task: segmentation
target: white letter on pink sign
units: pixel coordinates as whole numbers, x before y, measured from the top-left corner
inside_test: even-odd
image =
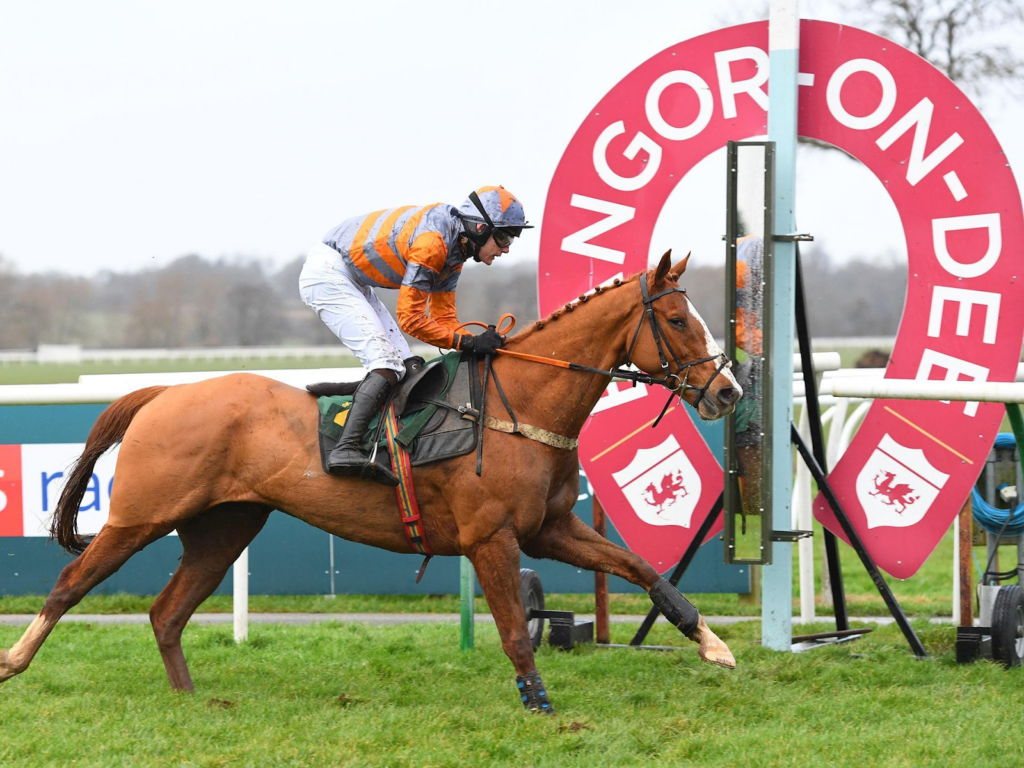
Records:
[[[907,171],[907,181],[913,187],[924,178],[964,142],[963,138],[956,131],[928,156],[924,155],[934,108],[932,103],[928,98],[924,98],[876,140],[876,144],[885,151],[910,128],[915,128]]]
[[[715,57],[723,114],[726,119],[736,118],[737,114],[735,96],[740,93],[748,93],[762,110],[768,110],[768,97],[763,88],[769,77],[769,61],[768,54],[760,48],[750,46],[716,52]],[[757,68],[755,75],[747,80],[733,81],[730,64],[740,60],[753,60]]]
[[[600,135],[595,143],[593,153],[593,163],[598,176],[609,186],[617,190],[629,192],[639,190],[654,177],[660,165],[662,154],[661,147],[641,131],[636,134],[623,153],[627,159],[634,160],[641,149],[649,155],[649,161],[640,173],[631,177],[621,176],[613,171],[607,162],[607,151],[612,139],[625,133],[624,122],[620,120],[608,126]]]
[[[599,236],[632,219],[635,215],[635,208],[577,194],[573,194],[570,203],[573,207],[605,214],[605,217],[564,238],[561,245],[562,250],[591,258],[599,259],[621,265],[624,263],[625,252],[591,244],[589,240]]]
[[[933,241],[936,257],[941,266],[954,277],[973,278],[985,274],[997,261],[1001,252],[1001,232],[1000,217],[998,213],[991,213],[947,218],[938,218],[933,220]],[[981,259],[968,265],[953,258],[948,249],[947,236],[949,232],[984,228],[988,230],[989,240],[987,251]]]
[[[647,118],[654,130],[665,139],[676,141],[686,140],[699,134],[710,122],[713,111],[713,98],[709,87],[703,79],[694,73],[682,70],[676,70],[664,74],[653,83],[646,96],[645,107]],[[698,114],[688,126],[672,126],[663,117],[660,110],[660,99],[665,90],[670,86],[675,84],[688,85],[698,97],[699,107]]]
[[[938,367],[946,370],[945,381],[958,381],[960,374],[966,375],[973,381],[987,381],[988,368],[929,349],[925,349],[915,380],[924,381],[929,380],[932,369]],[[973,417],[977,414],[978,402],[967,402],[963,411],[965,415]],[[950,401],[941,401],[947,404]]]
[[[869,59],[851,59],[837,68],[830,79],[827,87],[826,96],[828,108],[837,121],[849,128],[857,130],[864,130],[877,127],[889,117],[895,105],[897,93],[896,84],[892,74],[881,64]],[[841,103],[841,91],[844,84],[852,74],[864,72],[875,76],[882,88],[882,96],[879,104],[873,112],[866,116],[858,117],[850,114]]]
[[[940,337],[943,306],[946,301],[960,304],[957,318],[956,335],[967,337],[969,333],[972,306],[977,305],[985,308],[985,316],[983,342],[987,344],[995,344],[999,310],[1001,298],[1000,294],[990,292],[939,286],[934,289],[927,334],[931,337]]]
[[[646,385],[639,383],[635,387],[626,382],[617,382],[613,381],[607,387],[604,394],[600,398],[591,412],[592,415],[643,398],[648,394]]]

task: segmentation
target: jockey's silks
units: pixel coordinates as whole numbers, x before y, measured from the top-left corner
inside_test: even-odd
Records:
[[[452,347],[455,328],[459,325],[455,302],[455,290],[466,256],[458,244],[462,223],[452,206],[438,203],[424,207],[409,206],[378,211],[344,221],[325,236],[323,242],[338,252],[353,277],[364,286],[399,289],[397,320],[402,331],[424,342],[444,348]]]

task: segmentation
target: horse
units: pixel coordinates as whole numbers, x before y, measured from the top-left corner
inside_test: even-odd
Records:
[[[197,383],[141,389],[118,399],[100,414],[68,479],[53,518],[51,532],[59,544],[78,557],[64,568],[39,614],[9,651],[0,650],[0,683],[24,671],[60,618],[92,589],[150,543],[176,530],[183,548],[180,565],[148,613],[172,690],[195,690],[180,642],[183,628],[201,602],[219,585],[231,565],[261,530],[272,510],[279,510],[339,537],[395,552],[409,552],[393,489],[358,477],[336,477],[322,472],[318,444],[318,411],[312,394],[254,374],[233,374]],[[529,711],[554,712],[537,668],[520,594],[520,552],[618,576],[645,589],[662,614],[698,645],[700,659],[732,669],[735,658],[694,607],[645,560],[600,536],[571,511],[579,493],[578,450],[536,442],[521,435],[487,430],[486,460],[478,477],[473,454],[415,468],[413,474],[425,532],[435,555],[469,557],[494,617],[503,649],[515,668],[518,693]],[[575,439],[608,383],[610,371],[629,363],[657,379],[709,421],[731,412],[742,393],[706,326],[678,283],[689,257],[672,267],[669,251],[655,268],[595,289],[510,338],[505,349],[516,354],[573,361],[569,368],[535,364],[507,355],[495,356],[485,402],[488,410],[502,416],[495,378],[519,421]],[[98,457],[117,442],[122,444],[113,483],[108,521],[90,541],[77,534],[77,512]]]

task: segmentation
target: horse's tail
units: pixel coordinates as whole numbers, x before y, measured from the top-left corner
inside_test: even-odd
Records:
[[[77,530],[77,520],[80,504],[90,482],[95,463],[105,451],[122,440],[130,424],[138,411],[168,387],[159,386],[141,389],[118,399],[102,412],[90,431],[83,452],[72,468],[66,484],[61,494],[50,525],[50,538],[55,540],[68,552],[76,555],[82,553],[90,541],[80,536]]]

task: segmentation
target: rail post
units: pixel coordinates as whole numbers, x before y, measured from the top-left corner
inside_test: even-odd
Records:
[[[463,556],[460,559],[461,624],[461,651],[467,651],[474,649],[474,624],[475,572],[469,557]]]

